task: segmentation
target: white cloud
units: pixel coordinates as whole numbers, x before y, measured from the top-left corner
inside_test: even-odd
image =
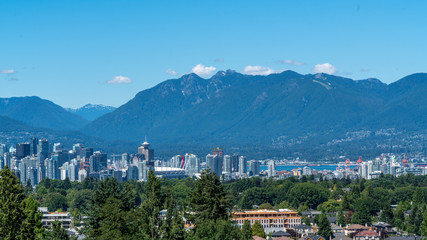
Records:
[[[313,69],[313,72],[316,73],[322,73],[331,74],[331,75],[337,72],[337,68],[334,66],[328,63],[325,63],[321,64],[316,64]]]
[[[115,76],[113,79],[107,82],[109,84],[128,84],[132,82],[132,80],[130,78],[122,76]]]
[[[211,66],[209,67],[205,66],[201,64],[197,64],[196,66],[192,68],[192,72],[196,74],[201,77],[207,77],[211,75],[216,71],[216,67]]]
[[[280,61],[281,63],[290,65],[297,66],[305,65],[305,63],[303,62],[298,61],[294,60],[287,59],[285,60]]]
[[[267,75],[275,73],[279,73],[283,71],[278,71],[268,67],[260,66],[254,66],[248,65],[250,66],[246,66],[243,71],[244,74],[253,75]]]
[[[166,70],[165,73],[169,75],[177,75],[178,73],[174,70],[170,68]]]
[[[17,72],[13,69],[6,69],[4,70],[0,70],[0,73],[3,74],[13,74]]]

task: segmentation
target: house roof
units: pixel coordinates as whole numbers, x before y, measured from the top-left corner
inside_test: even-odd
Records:
[[[292,228],[297,229],[312,229],[312,227],[310,226],[308,226],[304,224],[299,224],[301,225],[297,225]]]
[[[332,239],[333,240],[352,240],[352,238],[345,236],[338,236]]]
[[[421,236],[395,236],[387,238],[387,240],[420,240],[422,239]]]
[[[265,240],[267,239],[257,236],[253,236],[253,239],[256,240]]]
[[[278,232],[274,232],[270,235],[273,237],[289,237],[290,235],[289,233],[282,231],[276,231]]]
[[[301,238],[299,239],[301,240],[324,240],[326,239],[321,236],[317,235],[309,235]]]
[[[354,225],[350,225],[345,228],[348,230],[358,230],[365,229],[369,229],[368,227],[358,224],[352,224]]]
[[[283,236],[282,237],[278,237],[277,238],[275,237],[271,237],[275,240],[294,240],[292,238]]]
[[[378,236],[380,235],[376,232],[371,230],[366,230],[362,231],[356,234],[355,236]]]
[[[383,222],[378,222],[377,224],[373,224],[372,226],[377,227],[391,227],[391,225],[387,223]]]

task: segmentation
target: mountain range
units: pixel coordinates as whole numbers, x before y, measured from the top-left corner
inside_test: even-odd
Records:
[[[116,108],[111,106],[107,106],[100,104],[87,104],[83,106],[84,107],[74,109],[72,108],[66,108],[66,110],[72,113],[76,114],[85,119],[89,121],[92,121],[107,113],[114,111]]]
[[[264,76],[254,76],[244,75],[230,70],[219,72],[210,79],[201,78],[195,74],[186,75],[178,79],[172,79],[139,93],[131,100],[116,110],[101,117],[87,125],[83,130],[89,134],[109,139],[118,139],[137,140],[146,134],[155,141],[170,143],[182,141],[207,142],[214,141],[232,143],[238,142],[267,141],[282,136],[299,136],[307,134],[323,134],[332,132],[343,133],[349,130],[366,129],[396,128],[404,130],[422,130],[426,127],[427,111],[425,96],[427,92],[427,74],[414,74],[388,85],[376,79],[369,79],[356,81],[327,74],[303,75],[290,71]]]
[[[88,124],[89,122],[81,117],[68,112],[63,108],[50,101],[42,99],[38,97],[33,96],[31,97],[22,97],[0,98],[0,116],[5,116],[22,122],[28,125],[35,127],[48,128],[58,130],[68,129],[71,130],[77,130]]]
[[[49,101],[35,97],[0,99],[0,115],[15,119],[33,127],[79,130],[86,135],[100,139],[125,141],[134,143],[143,140],[144,136],[148,136],[150,141],[160,148],[168,148],[172,151],[201,148],[205,150],[213,146],[223,146],[234,151],[254,151],[258,157],[264,151],[277,152],[282,155],[296,155],[306,152],[338,151],[344,149],[350,149],[354,152],[382,147],[381,151],[407,151],[415,146],[424,149],[426,139],[427,115],[426,97],[427,91],[427,74],[423,73],[412,74],[388,85],[377,79],[354,80],[327,74],[310,74],[304,75],[291,71],[263,76],[244,75],[231,70],[219,72],[207,80],[194,74],[188,74],[176,79],[167,80],[154,87],[140,92],[130,101],[116,109],[101,106],[87,105],[80,109],[67,111]],[[100,110],[93,114],[92,109]],[[0,123],[7,121],[1,118]],[[99,113],[105,110],[105,114]]]

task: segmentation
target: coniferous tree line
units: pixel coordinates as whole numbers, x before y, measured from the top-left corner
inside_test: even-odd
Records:
[[[350,223],[369,224],[378,221],[386,222],[410,234],[427,235],[427,176],[415,176],[410,174],[396,178],[388,175],[371,180],[336,179],[315,181],[313,176],[280,180],[252,178],[223,182],[214,174],[208,170],[203,172],[200,179],[189,178],[169,180],[156,178],[153,172],[149,173],[148,182],[133,181],[120,183],[114,178],[108,178],[102,181],[89,178],[80,183],[76,182],[44,179],[35,189],[28,183],[23,187],[9,169],[1,170],[0,187],[1,200],[0,215],[0,235],[8,239],[66,239],[66,232],[56,223],[47,232],[41,225],[41,213],[37,211],[37,206],[46,206],[51,211],[69,209],[73,217],[73,226],[80,229],[89,239],[249,239],[254,235],[266,236],[260,224],[252,226],[246,222],[241,229],[231,220],[231,211],[236,210],[252,209],[257,204],[260,208],[275,209],[285,208],[296,209],[301,212],[310,209],[317,209],[323,212],[315,220],[319,230],[319,234],[327,238],[332,234],[327,216],[337,216],[340,227]],[[303,216],[302,223],[310,224],[309,220]],[[391,205],[398,205],[393,210]]]

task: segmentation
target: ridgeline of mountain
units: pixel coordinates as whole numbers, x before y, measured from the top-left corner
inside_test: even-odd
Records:
[[[0,98],[0,116],[5,116],[17,120],[34,127],[55,129],[56,130],[76,130],[81,128],[88,123],[88,121],[76,115],[66,111],[66,110],[50,101],[42,99],[38,97],[14,97],[10,98]]]
[[[277,140],[293,137],[311,137],[328,136],[328,139],[320,139],[318,144],[325,144],[331,139],[343,136],[348,132],[362,130],[374,131],[382,129],[391,129],[421,131],[426,129],[427,110],[425,97],[427,93],[427,74],[417,74],[411,75],[389,85],[383,83],[377,79],[356,80],[325,74],[313,74],[303,75],[290,71],[264,76],[248,76],[230,70],[219,72],[210,79],[204,79],[194,74],[185,75],[178,79],[167,80],[150,89],[139,92],[132,100],[110,113],[104,115],[87,125],[84,129],[85,133],[108,139],[135,141],[141,140],[145,135],[149,136],[151,141],[158,144],[216,144],[236,146],[250,143],[258,146],[274,144]]]
[[[70,112],[78,115],[89,121],[93,121],[101,116],[111,112],[115,110],[116,108],[111,106],[107,106],[100,104],[88,104],[80,108],[74,109],[70,108],[66,108],[66,110]]]

